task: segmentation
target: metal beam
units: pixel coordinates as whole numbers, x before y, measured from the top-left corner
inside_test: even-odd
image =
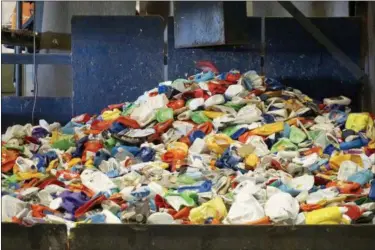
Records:
[[[15,67],[15,82],[16,96],[22,96],[22,65],[20,64],[16,64]],[[16,29],[18,30],[22,29],[22,23],[23,19],[22,10],[22,1],[17,1],[16,6]],[[22,53],[21,48],[20,46],[16,46],[15,49],[15,54],[17,55]]]
[[[7,28],[2,28],[1,31],[1,35],[2,39],[1,40],[1,44],[9,45],[14,46],[23,46],[33,48],[33,40],[34,36],[33,31],[27,30],[15,30]],[[38,34],[36,43],[38,46],[40,38]]]
[[[71,63],[71,55],[69,54],[36,54],[35,57],[35,63],[38,64],[51,64],[70,65]],[[1,54],[2,60],[2,64],[32,64],[34,63],[33,58],[33,54],[17,54],[3,53],[5,54]]]
[[[301,26],[313,36],[319,43],[323,45],[334,58],[345,67],[358,79],[363,79],[366,75],[364,71],[355,63],[341,50],[328,39],[309,19],[304,16],[302,12],[297,9],[290,1],[278,1],[281,6],[285,9],[299,22]]]

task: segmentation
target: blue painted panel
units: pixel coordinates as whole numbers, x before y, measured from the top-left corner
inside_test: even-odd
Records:
[[[261,18],[254,17],[252,18],[248,18],[248,31],[250,35],[250,45],[232,46],[220,46],[197,48],[174,49],[174,25],[173,18],[169,18],[168,27],[168,78],[171,80],[181,77],[186,77],[186,75],[190,75],[200,72],[194,68],[195,62],[201,60],[208,60],[213,62],[221,72],[228,71],[232,69],[238,69],[242,72],[249,70],[253,70],[260,71],[260,55],[261,33]]]
[[[34,101],[34,97],[23,97],[7,96],[5,97],[1,97],[2,107],[2,113],[1,115],[2,119],[2,123],[1,125],[3,130],[6,130],[6,128],[15,124],[24,124],[32,122],[32,112]],[[72,116],[72,99],[67,97],[56,98],[54,97],[38,97],[36,103],[34,117],[34,122],[38,123],[39,119],[44,119],[48,122],[52,122],[56,121],[64,124],[70,120]]]
[[[246,5],[246,1],[176,1],[174,4],[174,20],[175,48],[186,48],[221,45],[229,44],[234,45],[247,44],[249,34],[246,28],[247,24]]]
[[[267,76],[277,78],[287,85],[297,88],[314,98],[319,99],[329,96],[345,95],[353,99],[355,109],[359,108],[359,101],[360,85],[353,75],[329,54],[327,50],[320,44],[292,18],[266,18],[266,39],[265,72]],[[337,46],[342,50],[355,62],[359,64],[360,60],[360,40],[361,24],[359,18],[311,18],[312,22]]]
[[[35,57],[35,64],[55,64],[70,65],[71,63],[71,58],[70,54],[36,54]],[[34,64],[34,61],[33,54],[17,54],[3,53],[2,55],[1,53],[2,60],[1,64]]]
[[[163,25],[161,17],[119,16],[77,16],[72,18],[72,57],[73,79],[73,111],[75,115],[87,112],[91,114],[98,113],[107,105],[127,101],[133,101],[145,91],[156,87],[158,83],[163,80]]]

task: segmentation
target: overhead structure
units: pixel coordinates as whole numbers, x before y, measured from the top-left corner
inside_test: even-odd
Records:
[[[345,67],[358,79],[362,79],[365,75],[364,71],[355,63],[339,48],[328,39],[326,35],[321,32],[309,19],[304,16],[302,12],[297,9],[290,1],[278,1],[280,5],[284,8],[298,21],[300,25],[310,33],[315,39],[327,49],[329,53]]]
[[[227,1],[204,2],[188,1],[176,1],[174,4],[174,16],[175,24],[174,28],[175,40],[175,48],[185,48],[211,46],[224,45],[232,45],[247,44],[248,42],[249,35],[246,28],[247,22],[246,5],[246,1]]]

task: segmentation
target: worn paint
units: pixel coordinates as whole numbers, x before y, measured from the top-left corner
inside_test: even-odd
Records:
[[[163,23],[161,17],[119,16],[78,16],[72,18],[72,61],[74,86],[73,105],[73,114],[88,112],[92,114],[100,112],[106,105],[128,101],[133,101],[147,90],[154,88],[163,78]]]
[[[353,75],[330,55],[324,47],[320,44],[292,18],[266,18],[266,48],[264,69],[267,76],[277,78],[289,86],[297,88],[314,98],[319,99],[329,96],[346,95],[353,100],[353,109],[359,109],[360,82]],[[360,20],[357,18],[311,18],[312,22],[337,46],[347,54],[352,60],[358,64],[360,63]]]
[[[32,112],[34,101],[34,97],[24,97],[6,96],[1,98],[2,106],[2,129],[5,131],[7,127],[16,124],[24,124],[32,122]],[[48,122],[52,122],[56,121],[64,124],[70,120],[72,115],[72,111],[71,107],[72,99],[67,97],[61,97],[57,98],[53,97],[38,97],[36,103],[34,117],[35,121],[37,124],[39,119],[44,119]]]
[[[181,77],[183,77],[200,72],[194,68],[195,62],[201,60],[208,60],[213,62],[221,72],[228,71],[232,69],[237,69],[242,71],[253,70],[260,71],[260,54],[261,32],[261,18],[256,17],[247,19],[247,31],[249,34],[249,45],[240,45],[236,46],[230,45],[219,46],[199,48],[193,48],[175,49],[174,44],[174,20],[170,16],[168,24],[168,78],[172,80]]]

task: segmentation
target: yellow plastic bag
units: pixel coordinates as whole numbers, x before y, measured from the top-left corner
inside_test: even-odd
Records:
[[[343,223],[345,224],[349,223],[343,218],[343,214],[339,207],[328,207],[316,210],[315,210],[311,212],[305,213],[305,222],[307,225],[328,224],[339,224]]]
[[[225,114],[221,112],[209,111],[203,111],[204,115],[208,117],[209,118],[214,119],[223,115]]]
[[[282,122],[274,122],[276,123],[267,124],[253,130],[251,132],[252,135],[268,136],[270,135],[284,130],[284,123]]]
[[[107,120],[114,120],[118,118],[119,116],[120,118],[121,111],[119,109],[115,109],[113,110],[109,110],[102,113],[102,119],[106,121]]]
[[[259,157],[255,154],[251,153],[253,154],[248,155],[245,160],[245,162],[246,166],[250,167],[252,169],[256,167],[259,161]]]
[[[372,127],[373,126],[373,122],[369,114],[370,113],[353,113],[349,114],[344,128],[353,130],[356,132],[367,129],[367,126],[371,124],[368,123],[372,123]]]
[[[201,206],[194,208],[190,211],[189,218],[191,222],[196,224],[200,224],[204,223],[205,220],[209,218],[213,218],[221,221],[227,214],[227,210],[223,201],[221,197],[217,197],[207,202],[202,204]]]
[[[337,153],[333,155],[332,155],[329,162],[331,167],[336,170],[338,170],[339,169],[342,162],[345,161],[351,161],[362,167],[363,167],[363,163],[362,159],[360,155],[348,154],[341,154]]]
[[[372,119],[371,120],[371,116],[367,125],[366,132],[366,136],[372,140],[375,140],[375,132],[374,123]]]
[[[206,140],[207,148],[212,151],[218,154],[223,154],[226,149],[227,148],[228,148],[233,141],[228,135],[224,134],[213,134],[215,135],[210,135],[206,137]]]
[[[180,150],[186,154],[188,153],[188,145],[186,143],[180,142],[173,142],[171,143],[167,146],[167,150],[170,151],[176,150]]]
[[[81,159],[79,158],[74,158],[70,160],[67,165],[68,165],[69,168],[73,167],[73,166],[81,163]]]
[[[89,158],[85,163],[84,166],[87,168],[94,168],[94,163],[93,159]]]
[[[165,169],[169,168],[169,164],[161,161],[157,161],[153,162],[150,162],[150,166],[157,167],[161,167],[159,168]]]
[[[22,180],[28,180],[33,178],[37,178],[42,179],[46,176],[43,174],[38,172],[32,173],[34,172],[19,172],[16,174],[17,180],[21,181]]]
[[[51,145],[55,142],[59,140],[60,134],[57,130],[53,130],[55,131],[52,131],[52,134],[50,142]]]
[[[375,149],[375,140],[371,140],[368,145],[367,147],[370,149]]]
[[[59,159],[55,159],[51,161],[48,166],[46,170],[47,174],[48,173],[53,169],[57,168],[58,167]]]

